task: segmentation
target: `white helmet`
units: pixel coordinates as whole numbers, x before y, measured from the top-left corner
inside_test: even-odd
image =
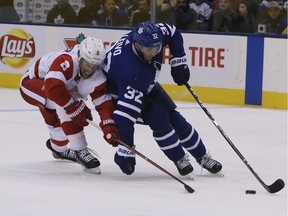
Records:
[[[105,58],[106,52],[104,46],[104,45],[101,39],[97,39],[92,37],[87,37],[80,43],[79,48],[79,56],[80,60],[82,58],[88,62],[92,64],[94,64],[98,65],[102,64]]]

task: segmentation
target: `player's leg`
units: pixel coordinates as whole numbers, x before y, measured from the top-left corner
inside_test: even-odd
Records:
[[[43,107],[39,107],[39,109],[46,123],[50,133],[50,139],[47,140],[46,143],[47,148],[51,150],[52,152],[53,157],[57,159],[73,161],[73,162],[77,162],[75,152],[74,150],[70,149],[68,144],[69,142],[65,134],[62,129],[58,116],[55,110],[51,110]]]
[[[84,131],[84,130],[83,126],[78,125],[73,122],[62,107],[56,106],[57,113],[61,121],[61,126],[65,134],[68,139],[70,144],[70,148],[74,150],[77,162],[82,165],[83,170],[86,172],[100,174],[101,172],[100,167],[100,163],[97,158],[92,155],[87,146],[89,146],[88,145]]]
[[[54,158],[59,159],[68,160],[76,162],[76,157],[73,150],[68,148],[68,140],[63,131],[60,125],[60,121],[57,114],[55,109],[49,109],[46,107],[47,100],[45,94],[43,90],[44,82],[42,79],[31,79],[27,76],[21,80],[20,93],[22,97],[26,102],[30,104],[38,107],[43,118],[48,128],[50,135],[50,139],[47,140],[46,144],[47,148],[51,150]]]
[[[202,167],[206,169],[210,172],[212,173],[216,173],[220,171],[222,168],[222,164],[217,161],[211,158],[211,157],[206,151],[205,145],[204,144],[201,138],[198,133],[192,125],[186,121],[186,120],[178,111],[174,110],[174,111],[170,112],[170,117],[171,123],[173,127],[178,135],[179,136],[181,145],[193,156]]]
[[[180,141],[178,136],[170,123],[168,114],[165,109],[161,106],[157,104],[150,101],[145,106],[143,113],[143,118],[145,122],[149,125],[153,132],[153,136],[158,145],[165,155],[172,161],[173,161],[181,175],[186,175],[192,172],[193,168],[189,162],[188,157],[184,150],[180,144]]]
[[[99,167],[100,163],[89,151],[87,147],[87,143],[83,129],[84,128],[73,123],[66,113],[65,110],[46,98],[45,92],[43,90],[44,85],[44,81],[40,79],[31,79],[27,76],[21,80],[20,91],[21,95],[26,102],[30,104],[38,107],[50,132],[50,139],[46,143],[47,148],[51,150],[54,157],[58,159],[64,159],[80,163],[84,171],[94,173],[102,173]],[[68,143],[70,143],[70,148],[68,147]]]

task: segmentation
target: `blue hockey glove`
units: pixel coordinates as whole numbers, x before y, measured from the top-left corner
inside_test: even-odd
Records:
[[[126,175],[131,175],[135,170],[136,161],[135,158],[135,154],[130,150],[124,146],[122,145],[118,145],[118,149],[114,156],[114,159],[115,163],[119,166],[123,173],[128,174]]]
[[[189,80],[190,76],[190,72],[187,62],[186,56],[181,56],[183,57],[174,57],[170,59],[171,70],[171,74],[175,83],[177,83],[177,85],[182,85],[186,84]]]

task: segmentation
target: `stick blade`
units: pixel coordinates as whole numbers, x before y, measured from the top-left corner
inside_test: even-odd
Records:
[[[186,190],[190,193],[193,193],[195,190],[190,187],[189,185],[185,184],[184,186]]]
[[[279,179],[274,182],[274,183],[269,186],[267,186],[266,190],[271,193],[276,193],[284,188],[285,184],[283,180],[281,179]]]

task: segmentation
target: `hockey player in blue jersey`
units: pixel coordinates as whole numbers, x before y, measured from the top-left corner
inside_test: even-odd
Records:
[[[185,148],[196,160],[202,167],[213,173],[217,173],[222,169],[222,165],[211,157],[206,151],[204,144],[196,130],[185,119],[176,109],[176,106],[172,100],[157,81],[161,69],[162,57],[162,48],[168,44],[171,53],[173,57],[170,59],[171,73],[174,81],[179,85],[187,83],[190,77],[190,72],[186,61],[182,35],[174,26],[166,23],[153,24],[150,22],[140,23],[129,33],[120,38],[110,49],[107,53],[105,64],[103,69],[108,79],[108,90],[117,100],[113,118],[118,128],[120,136],[122,142],[132,146],[134,145],[134,124],[139,122],[141,118],[143,123],[149,125],[153,133],[154,139],[163,152],[176,166],[180,175],[186,175],[192,172],[193,168],[189,161],[189,154],[184,151]],[[136,163],[135,154],[124,146],[120,144],[115,154],[114,159],[115,163],[119,166],[123,173],[130,175],[134,172]]]

